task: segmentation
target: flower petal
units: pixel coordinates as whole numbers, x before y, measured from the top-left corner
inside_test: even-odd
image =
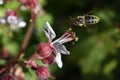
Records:
[[[49,40],[53,40],[56,36],[56,35],[49,23],[50,22],[46,22],[45,29],[45,34],[46,36]]]
[[[24,11],[28,10],[27,9],[24,5],[21,5],[20,9]]]
[[[60,69],[61,68],[62,68],[63,65],[61,59],[61,54],[60,53],[56,53],[55,61]]]
[[[14,24],[15,26],[18,22],[17,17],[13,16],[9,16],[7,19],[7,22],[10,24]]]
[[[73,40],[77,40],[77,38],[74,32],[73,33],[71,28],[69,28],[62,36],[53,42],[53,43],[58,42],[61,44],[72,41]]]
[[[54,47],[57,52],[62,53],[68,55],[71,53],[66,49],[66,47],[58,42],[57,42],[53,44]]]
[[[18,27],[25,27],[26,25],[26,23],[20,19],[19,21],[18,19]]]

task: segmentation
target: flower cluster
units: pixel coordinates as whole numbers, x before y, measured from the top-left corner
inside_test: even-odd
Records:
[[[53,78],[50,73],[48,66],[54,63],[56,63],[60,69],[63,65],[62,61],[61,57],[62,58],[61,54],[69,55],[70,53],[63,44],[71,41],[76,40],[76,36],[74,32],[73,33],[71,29],[69,29],[59,38],[55,40],[53,39],[56,37],[56,33],[53,30],[49,23],[50,22],[46,22],[45,26],[43,30],[45,34],[45,35],[48,40],[47,42],[42,42],[38,44],[35,52],[29,59],[25,61],[26,66],[30,66],[36,73],[38,77],[39,77],[43,80],[48,80],[48,78]],[[29,36],[31,36],[32,35],[28,33],[31,33],[33,31],[33,27],[35,23],[35,19],[39,11],[40,12],[41,10],[41,13],[44,12],[44,11],[38,3],[39,3],[38,0],[16,0],[21,4],[14,10],[10,10],[6,11],[6,13],[4,17],[0,17],[0,24],[7,25],[11,26],[10,27],[10,30],[15,30],[19,28],[22,28],[26,26],[26,22],[18,15],[17,11],[20,9],[25,9],[23,10],[29,9],[31,12],[31,17],[30,21],[31,21],[30,27],[27,31],[25,38],[23,41],[23,45],[25,41],[26,42],[25,46],[27,46],[27,41],[29,40]],[[5,72],[5,70],[10,69],[7,74],[2,77],[0,77],[0,80],[23,80],[23,76],[21,77],[15,76],[14,72],[15,68],[17,70],[16,66],[14,65],[18,64],[21,57],[22,51],[25,51],[21,49],[20,48],[21,52],[20,55],[17,56],[18,60],[17,61],[16,56],[14,60],[13,58],[13,63],[10,64],[10,66],[6,66],[5,69],[3,68],[1,73]],[[9,56],[7,51],[5,50],[0,51],[0,52],[2,55],[2,56],[0,55],[1,58],[7,59],[8,57]],[[11,1],[9,0],[0,0],[0,5],[3,5],[1,4]],[[36,62],[36,58],[37,59],[41,60],[42,64],[41,65]],[[13,68],[12,70],[11,66],[12,64]],[[14,62],[15,60],[15,64]]]
[[[19,27],[22,28],[20,27],[25,27],[26,26],[26,22],[23,21],[22,18],[19,17],[16,11],[9,11],[11,10],[7,11],[5,17],[1,17],[0,20],[0,24],[9,24],[10,25],[10,29],[13,30],[15,30],[19,28]]]
[[[39,57],[36,53],[34,54],[33,54],[31,58],[29,60],[25,61],[26,65],[26,66],[30,66],[33,70],[35,70],[38,77],[44,80],[46,80],[50,77],[52,77],[48,68],[47,67],[38,65],[35,61],[35,59],[39,58]]]
[[[40,78],[41,77],[43,79],[48,79],[46,78],[50,77],[50,73],[48,69],[43,66],[39,66],[35,61],[35,59],[40,59],[43,63],[44,64],[50,65],[55,62],[56,62],[59,68],[62,68],[63,64],[61,58],[61,53],[67,55],[71,54],[70,53],[63,44],[64,43],[71,41],[76,39],[75,33],[71,31],[73,30],[69,29],[59,38],[53,41],[53,40],[56,36],[56,35],[52,28],[48,22],[47,21],[44,29],[45,34],[48,39],[48,42],[39,43],[37,47],[36,53],[33,55],[32,56],[29,60],[26,61],[26,65],[28,65],[32,67],[32,69],[36,70],[36,71]],[[44,72],[44,76],[43,74]]]
[[[35,15],[39,12],[41,7],[40,6],[38,3],[38,0],[18,0],[22,5],[21,9],[26,10],[26,9],[30,9],[31,13],[31,20],[34,20],[35,19]]]
[[[25,6],[30,9],[32,9],[36,7],[38,3],[38,0],[18,0],[19,2]]]

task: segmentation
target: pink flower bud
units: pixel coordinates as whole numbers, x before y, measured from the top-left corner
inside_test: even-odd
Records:
[[[7,17],[12,16],[18,17],[17,13],[15,12],[17,11],[7,11]]]
[[[54,57],[55,59],[54,55],[50,55],[49,57],[42,59],[42,62],[45,64],[49,64],[49,65],[53,63],[54,61]]]
[[[35,8],[38,4],[38,0],[28,0],[25,6],[27,6],[29,8]]]
[[[51,43],[42,43],[38,44],[37,48],[37,52],[40,57],[44,59],[45,58],[46,58],[51,55],[51,54],[53,50],[53,49],[50,44]]]
[[[43,66],[39,66],[36,70],[36,72],[39,78],[40,77],[42,79],[49,79],[47,78],[51,76],[49,71],[48,68],[47,68]]]

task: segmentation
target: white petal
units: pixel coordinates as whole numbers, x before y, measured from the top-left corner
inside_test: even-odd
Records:
[[[46,33],[50,34],[46,36],[49,40],[53,40],[56,36],[56,35],[49,23],[50,22],[46,22],[45,29],[46,29]],[[49,36],[49,37],[48,38],[48,36]]]
[[[7,19],[8,23],[11,24],[17,24],[18,22],[17,18],[14,16],[9,16]]]
[[[47,37],[50,41],[51,39],[47,31],[44,30],[46,38]]]
[[[55,61],[60,69],[61,68],[62,68],[63,65],[61,59],[61,54],[60,53],[56,53]]]
[[[21,10],[26,11],[27,9],[23,4],[20,8]]]
[[[57,52],[62,53],[68,55],[71,53],[66,49],[66,47],[58,42],[57,42],[53,44],[54,47]]]
[[[21,21],[18,23],[18,27],[25,27],[26,25],[27,24],[23,21]]]

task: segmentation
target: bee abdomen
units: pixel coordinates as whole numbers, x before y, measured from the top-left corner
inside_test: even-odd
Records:
[[[98,17],[97,17],[93,15],[85,15],[85,23],[86,25],[95,24],[99,21]]]

